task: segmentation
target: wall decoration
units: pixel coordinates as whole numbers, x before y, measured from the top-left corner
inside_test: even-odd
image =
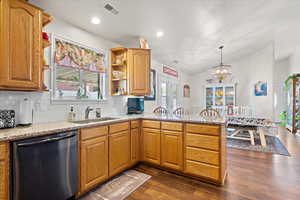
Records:
[[[184,88],[182,89],[184,89],[183,93],[184,95],[182,96],[186,97],[190,97],[190,86],[186,84],[185,86],[184,84]]]
[[[151,78],[150,83],[151,91],[150,95],[144,97],[144,100],[153,101],[156,99],[156,71],[153,69],[151,69],[150,76],[150,80]]]
[[[255,86],[254,90],[255,96],[267,96],[267,82],[259,81],[255,84]]]
[[[178,71],[176,71],[176,70],[169,67],[165,65],[163,65],[163,73],[167,74],[174,77],[178,78]]]
[[[82,45],[69,41],[59,38],[55,38],[55,50],[54,61],[57,66],[70,67],[70,68],[81,69],[88,71],[105,73],[105,56],[104,52],[102,52],[89,48],[85,47]]]

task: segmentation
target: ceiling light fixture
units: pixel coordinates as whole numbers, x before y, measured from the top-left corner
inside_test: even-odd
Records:
[[[231,65],[227,65],[223,64],[223,51],[222,51],[224,47],[225,46],[221,46],[219,47],[221,54],[220,52],[221,60],[221,61],[219,65],[214,67],[213,66],[213,70],[212,74],[219,80],[219,83],[222,83],[225,79],[231,75],[232,75],[231,69]]]
[[[97,17],[92,17],[91,19],[91,23],[96,25],[101,23],[101,20]]]
[[[161,31],[158,31],[156,34],[156,35],[158,38],[163,36],[165,34]]]

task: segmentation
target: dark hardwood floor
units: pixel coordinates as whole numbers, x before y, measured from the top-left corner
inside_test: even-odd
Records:
[[[280,129],[279,137],[290,153],[291,157],[279,155],[234,149],[228,148],[228,175],[225,186],[221,187],[216,186],[180,176],[157,169],[141,164],[134,169],[143,172],[153,177],[128,197],[127,200],[178,200],[217,200],[221,199],[232,200],[300,200],[300,137],[295,136],[288,132],[284,129]]]

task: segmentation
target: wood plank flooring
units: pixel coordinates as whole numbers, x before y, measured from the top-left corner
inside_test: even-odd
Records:
[[[208,184],[198,181],[173,174],[141,164],[134,169],[143,172],[153,177],[127,198],[127,200],[199,200],[300,200],[300,138],[291,134],[284,129],[280,129],[279,137],[290,153],[291,157],[279,155],[234,149],[228,148],[228,175],[226,183],[224,187],[220,187]]]

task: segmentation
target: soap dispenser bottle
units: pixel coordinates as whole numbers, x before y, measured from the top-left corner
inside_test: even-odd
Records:
[[[76,113],[74,111],[74,107],[72,104],[70,107],[70,111],[68,115],[68,120],[70,121],[74,121],[76,117]]]

